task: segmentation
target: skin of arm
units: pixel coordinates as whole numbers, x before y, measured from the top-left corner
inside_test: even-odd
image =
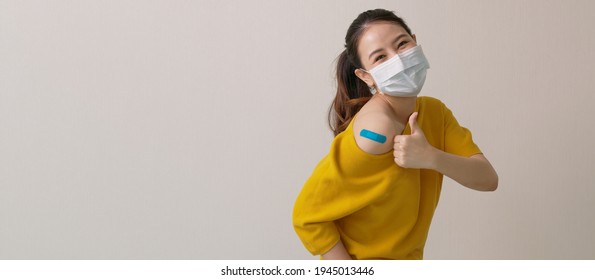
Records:
[[[418,112],[414,112],[409,119],[409,123],[412,130],[411,135],[398,135],[394,137],[394,152],[395,162],[400,166],[406,168],[422,168],[435,170],[453,179],[462,185],[475,190],[482,191],[493,191],[497,189],[498,183],[498,177],[496,172],[488,160],[481,154],[476,154],[469,157],[463,157],[447,153],[436,148],[428,143],[423,132],[416,122]]]
[[[447,153],[434,148],[432,164],[431,168],[453,179],[462,185],[475,190],[482,191],[496,191],[498,184],[498,177],[496,172],[490,163],[482,154],[478,154],[467,157],[463,157]]]
[[[348,253],[341,240],[339,240],[336,245],[332,248],[326,253],[322,255],[322,259],[327,260],[350,260],[352,259],[350,255]]]
[[[363,114],[358,115],[354,122],[353,127],[355,134],[355,139],[358,147],[367,153],[376,155],[386,153],[393,149],[393,143],[389,140],[394,138],[398,134],[397,131],[398,128],[391,124],[394,122],[385,114],[375,112]],[[364,129],[386,137],[387,141],[382,143],[361,136],[360,132]],[[405,127],[398,127],[402,130]]]

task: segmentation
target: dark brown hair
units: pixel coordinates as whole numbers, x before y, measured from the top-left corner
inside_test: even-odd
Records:
[[[371,22],[382,21],[392,22],[399,25],[404,28],[409,35],[413,35],[403,19],[395,15],[394,12],[383,9],[367,10],[362,13],[352,22],[347,31],[345,38],[345,50],[339,55],[337,63],[336,72],[337,89],[336,96],[329,109],[328,119],[330,127],[335,136],[344,131],[353,117],[372,96],[367,84],[356,76],[354,72],[357,68],[362,68],[360,59],[358,55],[358,43],[361,36]]]

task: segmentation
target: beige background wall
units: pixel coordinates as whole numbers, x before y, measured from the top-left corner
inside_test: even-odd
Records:
[[[475,193],[445,178],[442,197],[426,247],[427,259],[595,259],[595,112],[595,27],[594,1],[139,1],[0,1],[0,259],[313,259],[302,246],[291,227],[291,212],[296,195],[318,161],[327,153],[332,136],[326,125],[326,111],[334,95],[333,62],[342,49],[346,28],[361,11],[378,7],[394,10],[408,21],[432,66],[422,95],[438,97],[451,108],[460,122],[474,132],[474,138],[498,171],[501,180],[496,193]]]

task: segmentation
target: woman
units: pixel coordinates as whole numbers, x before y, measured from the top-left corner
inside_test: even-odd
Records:
[[[495,191],[499,176],[474,142],[470,131],[459,124],[452,113],[440,100],[426,96],[417,97],[424,83],[429,64],[417,42],[417,38],[403,20],[390,11],[377,9],[361,13],[349,27],[345,40],[345,50],[340,54],[337,64],[337,93],[329,114],[329,121],[335,135],[329,154],[320,161],[305,184],[294,205],[293,222],[296,232],[309,252],[324,259],[422,259],[424,247],[433,214],[438,202],[444,174],[469,188],[481,191]]]

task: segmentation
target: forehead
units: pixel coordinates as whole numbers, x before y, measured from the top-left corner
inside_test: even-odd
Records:
[[[374,50],[391,44],[395,37],[403,33],[407,34],[406,30],[401,26],[395,23],[383,21],[379,22],[374,22],[369,24],[366,29],[361,36],[358,46],[358,52],[360,55],[360,57],[367,57],[367,54]]]

